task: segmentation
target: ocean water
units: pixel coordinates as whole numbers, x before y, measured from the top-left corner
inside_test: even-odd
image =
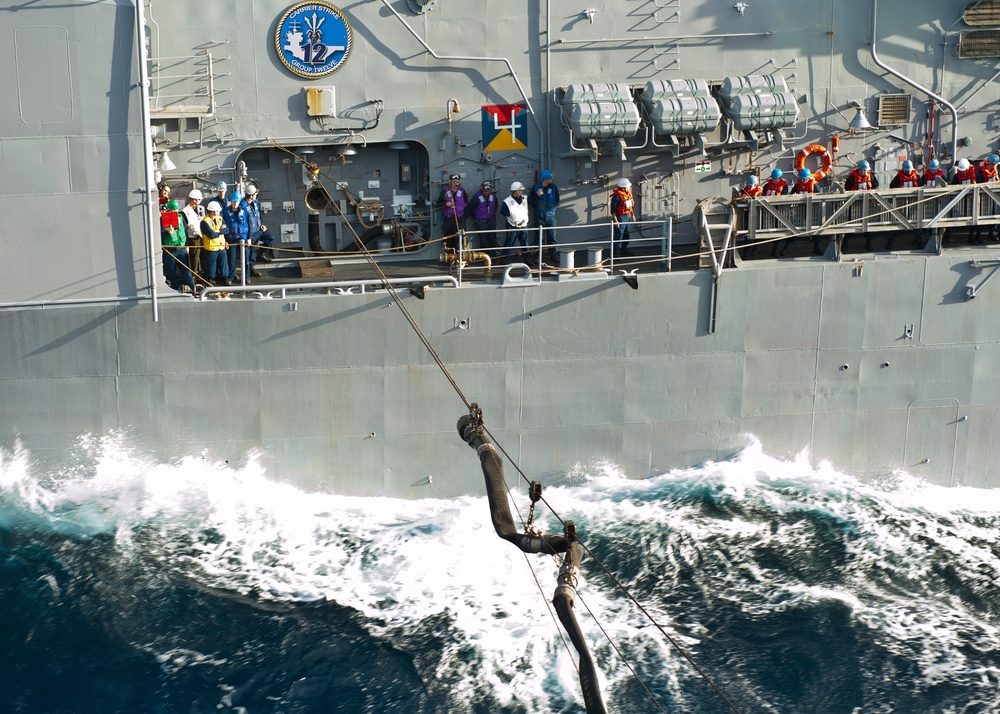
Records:
[[[189,712],[584,712],[574,661],[549,610],[558,564],[547,556],[525,556],[493,534],[485,498],[417,501],[345,498],[306,492],[271,482],[253,459],[237,468],[192,457],[171,464],[149,462],[114,439],[81,441],[73,468],[47,473],[22,449],[0,453],[0,711],[42,713]],[[607,466],[578,470],[544,495],[666,633],[742,712],[1000,712],[1000,491],[934,488],[902,473],[868,484],[805,458],[774,460],[753,443],[734,458],[635,482]],[[590,558],[584,564],[576,610],[600,671],[604,699],[612,712],[725,712],[733,710]],[[543,510],[542,521],[550,532],[557,521]],[[523,489],[517,489],[518,508],[527,513]]]

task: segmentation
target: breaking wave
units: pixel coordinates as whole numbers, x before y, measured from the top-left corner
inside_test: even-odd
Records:
[[[256,460],[238,468],[193,457],[171,464],[151,463],[111,439],[81,442],[73,468],[43,473],[22,448],[0,454],[0,604],[8,616],[0,673],[11,711],[470,712],[584,712],[575,667],[549,608],[559,563],[545,556],[525,556],[493,534],[485,497],[413,501],[314,494],[269,480]],[[872,484],[806,459],[775,460],[754,443],[732,459],[634,481],[609,468],[574,475],[544,495],[562,517],[572,519],[588,547],[656,622],[651,622],[592,559],[585,559],[576,608],[601,673],[603,693],[611,711],[721,712],[730,710],[659,630],[668,633],[741,711],[988,712],[1000,710],[1000,600],[994,590],[1000,575],[1000,491],[930,486],[902,473]],[[556,518],[542,513],[544,527],[556,530]],[[526,514],[526,498],[517,492],[517,506]]]

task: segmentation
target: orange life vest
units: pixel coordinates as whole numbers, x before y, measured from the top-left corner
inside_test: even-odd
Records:
[[[870,171],[862,172],[857,169],[854,169],[851,174],[855,180],[855,190],[870,190],[872,186],[871,174]]]
[[[615,213],[616,216],[631,215],[633,212],[633,198],[631,193],[628,189],[622,188],[616,188],[613,192],[613,198],[616,194],[618,198]]]
[[[976,172],[974,167],[971,166],[967,171],[956,170],[955,183],[964,185],[976,183]]]
[[[941,169],[925,169],[923,179],[925,187],[938,187],[943,186],[947,183],[944,177],[944,171]]]
[[[742,193],[743,196],[749,198],[754,198],[763,194],[763,189],[759,184],[755,184],[751,186],[744,186]]]
[[[785,193],[788,187],[787,182],[783,179],[769,179],[764,188],[764,195],[767,196],[781,195]]]
[[[983,182],[998,181],[998,171],[996,166],[991,164],[988,161],[984,160],[979,162],[978,166],[979,172],[983,178]]]
[[[808,179],[798,179],[796,183],[795,190],[796,193],[813,193],[815,190],[816,180],[810,176]]]
[[[907,188],[917,187],[919,184],[919,177],[916,170],[912,170],[908,173],[900,169],[897,174],[899,181],[900,187]]]

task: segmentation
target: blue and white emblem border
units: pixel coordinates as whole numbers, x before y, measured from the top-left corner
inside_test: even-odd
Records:
[[[326,2],[300,2],[286,10],[277,25],[275,33],[275,48],[279,57],[286,68],[298,76],[311,79],[327,76],[341,67],[349,55],[354,40],[349,22],[338,8]]]

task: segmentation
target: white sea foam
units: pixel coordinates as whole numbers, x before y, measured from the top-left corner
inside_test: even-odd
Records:
[[[373,636],[390,639],[410,633],[436,617],[448,622],[445,650],[424,678],[451,681],[458,696],[486,689],[502,703],[519,702],[533,711],[548,711],[559,702],[580,706],[578,679],[547,604],[555,588],[556,560],[522,554],[493,533],[485,498],[409,501],[378,498],[357,499],[307,492],[269,480],[254,457],[240,468],[191,457],[174,464],[152,463],[126,449],[119,439],[82,443],[79,467],[56,474],[35,475],[24,449],[0,454],[0,497],[8,513],[15,504],[35,522],[62,532],[115,533],[124,557],[155,558],[207,586],[279,601],[332,601],[363,613]],[[930,486],[902,473],[883,483],[866,484],[825,464],[813,467],[806,452],[790,460],[771,458],[751,439],[746,449],[730,459],[635,482],[610,465],[575,473],[566,485],[548,489],[545,500],[576,521],[586,542],[599,544],[598,557],[623,566],[622,580],[643,598],[643,605],[666,632],[696,656],[702,640],[712,636],[710,603],[729,604],[749,618],[764,618],[812,603],[838,603],[888,651],[915,662],[914,692],[944,682],[963,682],[981,694],[998,681],[997,671],[970,663],[967,647],[986,653],[1000,646],[998,627],[945,585],[947,560],[961,569],[962,586],[989,589],[1000,576],[996,529],[1000,522],[1000,491]],[[603,687],[613,691],[631,676],[602,635],[590,612],[640,669],[657,677],[684,702],[681,684],[695,676],[675,650],[591,563],[580,583],[576,610],[599,663]],[[809,571],[819,545],[832,551],[829,577]],[[776,711],[761,693],[756,708]],[[673,597],[688,597],[691,608],[677,607]],[[461,653],[471,646],[479,655],[473,661]],[[543,516],[552,531],[556,520]]]

